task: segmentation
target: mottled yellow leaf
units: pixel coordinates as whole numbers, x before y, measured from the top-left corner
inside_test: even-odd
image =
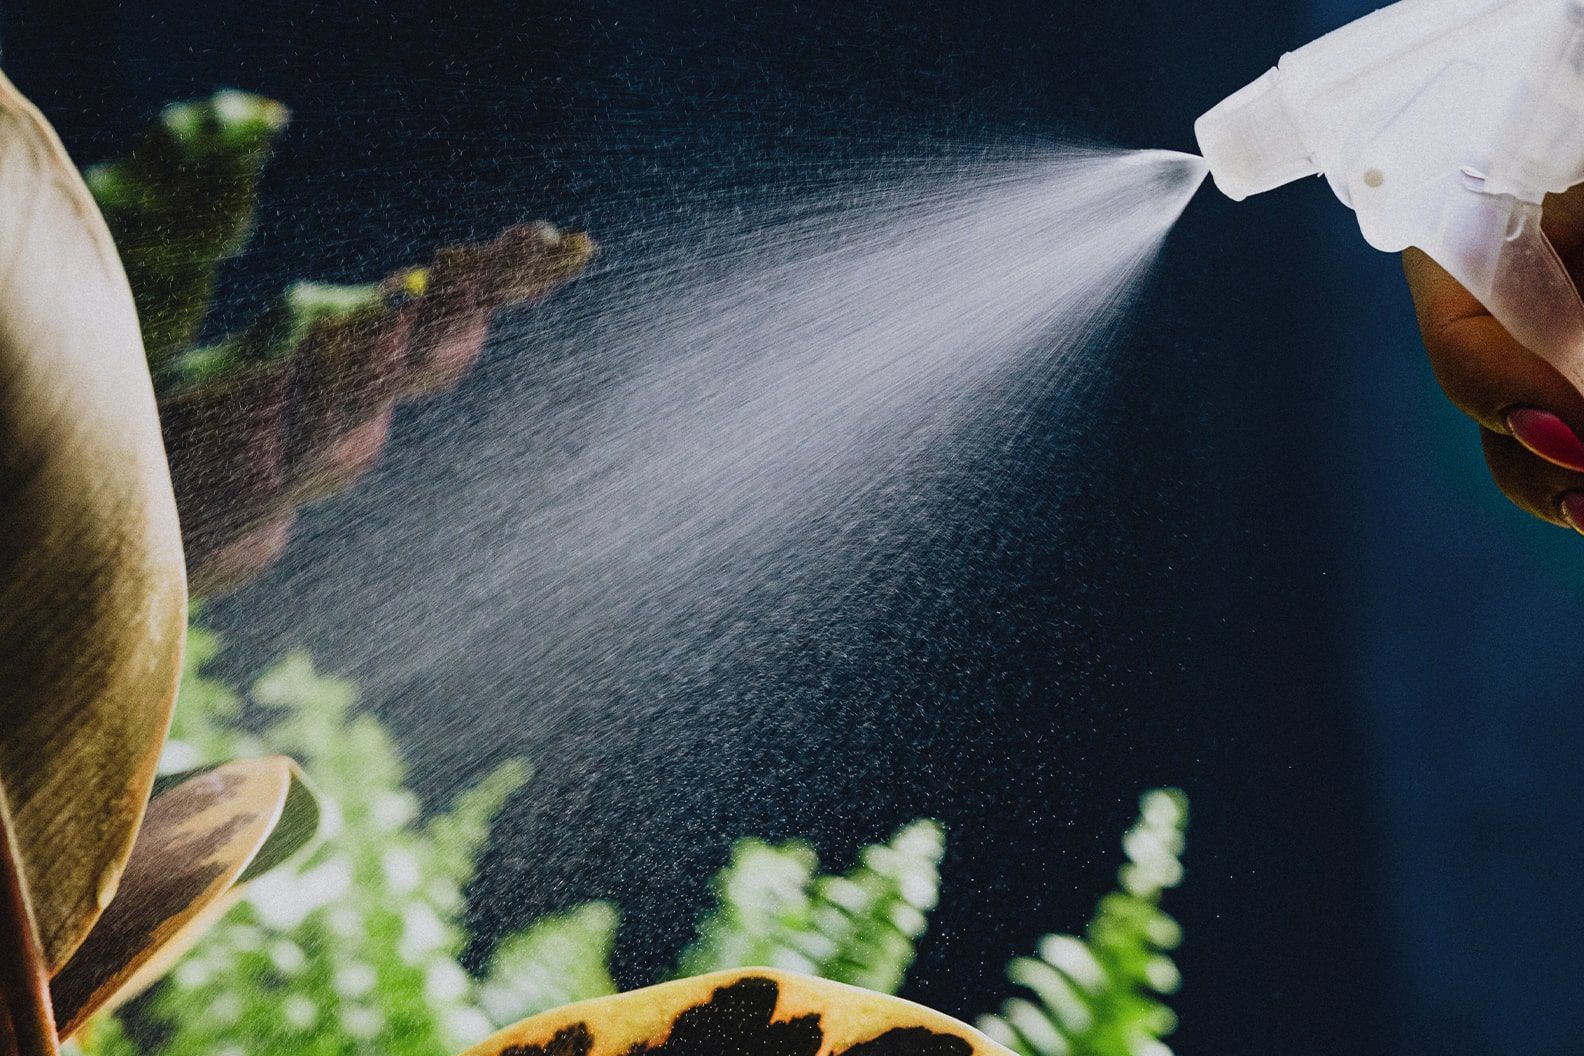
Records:
[[[842,984],[778,970],[751,968],[711,974],[565,1006],[506,1028],[465,1052],[464,1056],[1011,1056],[1009,1051],[963,1023],[912,1002]]]
[[[54,980],[51,987],[61,1037],[69,1036],[98,1011],[110,1008],[135,995],[163,974],[237,898],[240,883],[280,862],[307,843],[318,827],[318,808],[295,763],[284,757],[233,762],[189,777],[154,798],[127,865],[119,893],[72,959]]]

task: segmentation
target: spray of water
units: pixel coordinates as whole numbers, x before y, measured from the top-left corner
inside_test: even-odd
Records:
[[[770,639],[798,635],[838,650],[871,594],[924,578],[907,575],[960,520],[964,466],[1030,411],[1030,392],[1079,394],[1104,374],[1104,350],[1165,235],[1205,175],[1199,159],[1169,152],[1063,151],[913,170],[896,164],[889,179],[827,185],[694,226],[661,257],[616,246],[603,273],[584,280],[577,318],[534,315],[523,322],[570,328],[573,347],[546,363],[514,362],[514,376],[529,375],[420,457],[448,464],[446,476],[384,507],[359,546],[335,545],[336,563],[287,568],[300,634],[378,700],[459,679],[496,702],[477,720],[501,730],[585,722],[599,709],[598,738],[611,738],[613,713],[656,737],[655,715]],[[537,334],[522,333],[500,343],[532,347]]]

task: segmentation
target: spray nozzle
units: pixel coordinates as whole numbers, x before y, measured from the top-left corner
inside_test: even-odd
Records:
[[[1338,198],[1355,210],[1365,240],[1387,252],[1418,246],[1459,279],[1520,342],[1558,367],[1584,390],[1584,305],[1539,227],[1543,197],[1584,181],[1584,0],[1400,0],[1284,56],[1276,67],[1205,114],[1195,124],[1200,147],[1218,188],[1236,201],[1311,174],[1324,174]]]
[[[1281,98],[1278,71],[1274,69],[1220,103],[1195,123],[1199,146],[1219,190],[1237,202],[1301,178],[1322,171]]]

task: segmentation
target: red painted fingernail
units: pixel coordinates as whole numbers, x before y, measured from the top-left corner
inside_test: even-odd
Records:
[[[1572,491],[1563,495],[1559,503],[1562,516],[1573,529],[1580,534],[1584,536],[1584,491]]]
[[[1555,464],[1571,470],[1584,472],[1584,443],[1561,419],[1547,411],[1528,407],[1520,407],[1507,414],[1507,423],[1513,436],[1531,452]]]

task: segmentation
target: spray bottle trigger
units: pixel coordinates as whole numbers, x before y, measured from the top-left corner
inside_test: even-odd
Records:
[[[1584,392],[1584,300],[1541,225],[1542,205],[1504,194],[1488,194],[1465,189],[1448,205],[1438,232],[1420,247],[1474,295],[1518,343],[1556,368],[1576,388]]]

